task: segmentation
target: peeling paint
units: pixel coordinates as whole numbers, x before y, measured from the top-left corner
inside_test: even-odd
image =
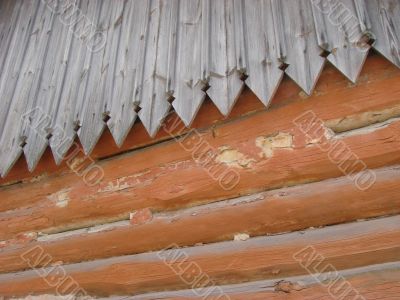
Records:
[[[293,148],[293,135],[289,133],[280,132],[276,133],[276,134],[268,136],[263,136],[257,137],[255,142],[257,147],[258,147],[262,150],[259,154],[260,157],[265,157],[269,158],[272,157],[275,149],[283,149],[292,150]]]
[[[161,176],[166,176],[171,172],[178,170],[188,169],[193,166],[193,161],[188,160],[186,161],[182,161],[170,163],[160,166],[152,170],[147,170],[130,175],[117,178],[107,182],[101,184],[99,190],[98,188],[97,193],[109,193],[118,192],[129,189],[139,186],[143,187],[152,184],[154,180]]]
[[[130,214],[130,223],[133,225],[140,225],[145,224],[149,222],[153,219],[153,216],[151,210],[148,208],[144,208],[146,209],[137,210],[131,213]]]
[[[147,172],[143,172],[127,176],[124,176],[111,181],[107,182],[103,185],[97,190],[98,193],[117,192],[131,188],[141,184],[149,184],[153,181],[150,175],[149,177],[150,171],[145,171]]]
[[[34,183],[34,182],[38,182],[48,177],[48,174],[47,173],[43,173],[43,174],[36,176],[32,177],[29,181],[29,182]]]
[[[70,199],[69,197],[69,193],[71,190],[70,188],[66,188],[54,193],[47,197],[50,200],[55,203],[56,206],[62,208],[67,207]]]
[[[29,243],[33,241],[36,241],[38,237],[38,233],[36,232],[27,232],[25,233],[20,233],[15,236],[12,239],[0,241],[0,249],[11,246],[16,245],[23,245]]]
[[[25,297],[19,298],[12,298],[15,300],[69,300],[88,299],[84,297],[80,297],[75,294],[63,295],[59,295],[46,294],[42,295],[30,295]]]
[[[318,144],[322,144],[327,142],[335,137],[335,135],[334,131],[327,127],[322,124],[320,125],[323,127],[319,128],[323,131],[322,134],[315,134],[315,131],[313,135],[314,136],[306,136],[306,146],[308,146]],[[313,137],[316,136],[318,137]]]
[[[40,242],[50,242],[74,236],[85,234],[91,234],[96,233],[113,230],[114,229],[120,227],[129,226],[129,221],[125,220],[121,221],[118,221],[110,223],[102,224],[89,227],[55,233],[47,234],[43,233],[39,233],[40,236],[36,239]]]
[[[229,148],[231,147],[223,146],[225,147],[220,147],[218,148],[219,152],[215,159],[216,162],[225,164],[231,167],[239,168],[241,169],[249,167],[251,167],[253,162],[256,162],[256,160],[248,157],[244,154],[235,149]]]
[[[336,140],[337,139],[341,139],[352,136],[362,135],[369,134],[376,131],[389,126],[393,123],[396,122],[400,121],[400,120],[399,116],[398,118],[391,118],[383,122],[375,123],[371,125],[364,127],[358,128],[351,130],[339,133],[335,135]]]
[[[400,117],[400,105],[397,105],[390,108],[374,111],[370,111],[352,115],[336,119],[326,121],[324,125],[331,129],[336,133],[352,130],[359,128],[368,126],[380,122],[384,122],[392,118]]]
[[[234,237],[234,241],[245,241],[249,239],[251,237],[248,234],[244,233],[237,233],[239,234],[235,234]]]
[[[292,291],[299,291],[305,288],[297,282],[292,282],[283,280],[278,282],[277,283],[275,286],[275,291],[281,291],[279,292],[289,293]]]

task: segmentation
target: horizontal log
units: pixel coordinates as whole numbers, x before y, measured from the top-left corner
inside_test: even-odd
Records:
[[[201,133],[201,141],[213,148],[216,156],[206,169],[194,161],[193,152],[184,150],[179,141],[171,141],[101,161],[98,165],[103,169],[105,176],[99,185],[90,187],[86,185],[82,178],[74,174],[66,174],[40,181],[0,188],[2,203],[0,209],[0,240],[13,238],[16,234],[33,231],[59,232],[128,218],[131,211],[146,208],[156,211],[169,210],[236,197],[240,195],[307,182],[311,182],[344,175],[337,166],[332,163],[326,152],[321,150],[318,144],[310,144],[293,122],[302,112],[311,110],[320,118],[326,122],[350,116],[355,118],[368,112],[380,112],[398,108],[400,96],[400,89],[397,83],[400,77],[400,71],[377,81],[364,80],[355,86],[335,86],[311,97],[304,101],[297,101],[270,111],[266,111],[208,129]],[[389,126],[368,134],[347,137],[342,139],[353,153],[366,163],[370,169],[400,163],[400,153],[399,122],[395,122]],[[238,184],[228,189],[222,188],[220,182],[222,177],[212,175],[206,170],[234,170],[240,177]],[[268,138],[279,133],[278,138],[286,138],[287,147],[268,148]],[[194,132],[189,137],[196,137]]]
[[[208,300],[229,299],[221,297],[221,295],[226,295],[232,300],[239,300],[246,299],[259,300],[272,299],[279,300],[284,299],[303,300],[326,299],[369,299],[367,300],[389,299],[396,300],[400,292],[400,263],[396,262],[353,269],[317,275],[300,276],[275,280],[261,281],[225,286],[218,286],[213,288],[167,292],[151,293],[132,297],[131,300],[150,300],[154,299],[165,300],[185,300],[204,299],[201,295],[206,294]],[[117,296],[109,299],[118,299]]]
[[[95,296],[121,295],[192,288],[191,283],[206,273],[204,285],[221,285],[260,280],[274,279],[308,274],[311,269],[313,273],[319,273],[332,265],[335,271],[391,262],[400,261],[400,215],[375,220],[338,225],[317,229],[274,236],[253,238],[243,241],[233,241],[188,248],[166,250],[158,253],[149,253],[119,257],[59,267],[49,264],[49,268],[0,275],[0,294],[6,296],[20,296],[28,294],[53,293],[62,291],[60,284],[68,278],[73,279],[87,294]],[[45,259],[46,253],[35,246],[20,258],[30,262],[33,268],[38,260]]]
[[[7,241],[0,253],[0,273],[22,270],[28,268],[27,262],[21,259],[21,254],[35,246],[39,246],[52,257],[52,262],[73,263],[108,257],[132,254],[163,249],[173,242],[180,246],[189,246],[201,243],[208,243],[233,239],[236,233],[246,233],[252,236],[267,235],[353,221],[368,218],[394,214],[400,214],[400,195],[397,190],[400,185],[400,167],[389,167],[389,168],[374,170],[377,179],[374,185],[366,191],[358,189],[350,179],[344,177],[292,187],[279,189],[175,212],[151,215],[140,224],[132,225],[119,223],[75,231],[41,237],[36,243],[30,238]]]
[[[62,177],[37,185],[31,184],[20,187],[7,197],[3,198],[7,203],[13,198],[16,202],[27,201],[29,205],[19,209],[0,213],[0,239],[9,239],[20,233],[33,231],[58,232],[129,218],[129,213],[135,210],[149,208],[154,212],[216,201],[255,192],[308,182],[312,182],[343,175],[337,164],[333,163],[328,154],[317,145],[297,145],[287,149],[277,149],[272,157],[268,158],[259,154],[262,150],[255,145],[257,138],[264,136],[256,116],[243,122],[251,121],[253,129],[261,132],[247,132],[250,124],[231,124],[235,127],[222,135],[218,147],[214,144],[214,148],[230,146],[233,154],[232,163],[237,164],[236,157],[247,160],[251,162],[251,167],[241,166],[233,167],[240,177],[238,184],[231,189],[223,189],[217,180],[209,175],[202,166],[187,158],[136,172],[131,170],[140,164],[155,160],[151,157],[172,159],[178,153],[183,154],[175,142],[152,150],[162,150],[158,155],[152,151],[147,151],[104,162],[102,166],[107,177],[100,187],[88,187],[76,177]],[[400,137],[398,133],[400,129],[400,120],[369,133],[348,136],[340,140],[347,146],[352,157],[346,160],[346,164],[351,165],[361,162],[370,168],[376,168],[400,163]],[[215,143],[216,139],[206,135],[204,140]],[[211,166],[227,167],[215,160]],[[294,134],[293,140],[304,140],[301,136]],[[234,131],[241,139],[232,136]],[[331,140],[330,145],[337,140]],[[137,161],[141,157],[143,161]]]
[[[219,300],[223,299],[240,300],[247,299],[258,300],[273,299],[277,300],[286,299],[301,300],[330,299],[334,298],[343,299],[364,299],[373,300],[384,299],[397,300],[400,292],[400,286],[399,282],[400,274],[400,262],[394,262],[352,269],[345,270],[329,273],[315,274],[283,278],[272,280],[265,280],[228,285],[173,291],[167,291],[142,294],[134,296],[115,296],[96,298],[100,300],[120,300],[126,298],[132,300],[193,300],[198,299]],[[65,300],[65,295],[40,294],[40,295],[17,298],[20,300]],[[67,296],[74,299],[74,293]]]
[[[109,131],[106,129],[95,148],[90,156],[95,160],[151,145],[170,138],[171,133],[161,129],[154,138],[150,138],[141,122],[136,122],[121,148],[117,147]],[[265,108],[255,95],[246,88],[232,110],[228,118],[222,116],[213,103],[208,98],[204,103],[192,124],[192,128],[204,128],[230,120],[234,120],[243,115],[253,112],[266,110]],[[33,173],[28,171],[27,164],[23,155],[17,162],[6,178],[0,178],[0,186],[7,185],[24,181],[37,181],[52,175],[70,171],[65,162],[58,167],[54,162],[50,149],[47,149]],[[370,52],[369,56],[364,66],[358,81],[357,85],[363,85],[367,82],[379,81],[398,75],[399,71],[396,67],[381,56]],[[327,64],[322,73],[316,86],[314,94],[320,95],[332,90],[339,89],[348,86],[349,82],[344,76],[331,65]],[[271,110],[294,101],[299,101],[299,95],[303,98],[307,97],[295,83],[286,76],[282,82],[271,103],[269,108]],[[76,143],[80,146],[79,140],[76,138]],[[175,137],[177,132],[172,132]]]

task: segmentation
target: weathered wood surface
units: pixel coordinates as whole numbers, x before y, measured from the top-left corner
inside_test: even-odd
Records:
[[[243,31],[237,30],[238,24],[237,16],[240,12],[235,13],[235,10],[241,10],[243,7],[235,5],[234,1],[216,0],[218,1],[204,1],[205,9],[209,16],[204,16],[209,22],[205,22],[204,33],[206,42],[203,42],[204,54],[204,65],[205,79],[209,81],[210,88],[206,92],[224,116],[228,115],[239,96],[244,86],[244,82],[240,79],[242,75],[236,67],[236,64],[239,51],[235,50],[235,41],[245,37],[240,35]]]
[[[63,85],[64,76],[70,60],[70,53],[72,46],[73,32],[66,26],[60,22],[54,21],[50,33],[46,58],[42,66],[43,70],[37,97],[37,102],[32,110],[27,117],[37,120],[30,124],[27,134],[26,140],[26,144],[23,150],[27,161],[28,169],[33,171],[42,155],[48,145],[48,140],[52,134],[52,139],[58,140],[61,144],[63,138],[65,138],[64,134],[58,130],[53,130],[57,121],[57,111],[60,106],[59,100]],[[61,10],[67,8],[55,7]]]
[[[367,11],[370,17],[371,27],[371,31],[375,36],[376,41],[373,46],[389,60],[396,65],[400,67],[400,35],[399,31],[400,25],[400,5],[399,1],[393,0],[388,0],[384,1],[365,1]],[[381,39],[380,38],[382,36],[386,37]]]
[[[35,246],[39,246],[52,257],[53,262],[73,263],[109,257],[160,250],[174,243],[180,246],[191,246],[201,243],[208,243],[226,240],[232,240],[237,233],[246,233],[252,236],[267,235],[300,230],[311,227],[317,227],[387,215],[400,214],[400,196],[396,190],[400,185],[400,170],[397,166],[386,169],[376,170],[377,182],[367,191],[361,191],[345,177],[261,193],[179,211],[151,215],[140,224],[131,225],[128,221],[112,223],[102,226],[39,237],[37,236],[20,235],[11,240],[4,241],[0,253],[0,273],[17,271],[29,268],[25,261],[21,260],[21,254]]]
[[[317,30],[318,44],[321,48],[330,54],[326,58],[348,78],[354,82],[356,81],[366,58],[370,47],[368,43],[363,42],[363,38],[368,38],[363,35],[371,28],[366,19],[360,16],[366,4],[357,0],[341,0],[336,2],[312,1],[312,7],[315,25]],[[377,1],[369,1],[372,2],[379,2]]]
[[[90,156],[95,160],[116,155],[122,152],[130,151],[134,149],[152,145],[189,131],[183,127],[183,123],[174,128],[175,123],[170,121],[177,118],[176,114],[169,115],[158,133],[154,138],[150,138],[143,124],[139,122],[135,124],[133,129],[129,133],[125,142],[120,148],[114,143],[113,138],[109,131],[105,130],[97,145]],[[0,184],[3,185],[11,184],[16,181],[21,180],[27,181],[46,178],[52,174],[69,171],[65,161],[59,166],[55,164],[49,149],[45,153],[34,172],[30,173],[26,166],[26,162],[23,156],[18,160],[15,168],[13,168],[8,176],[0,179]],[[387,78],[397,77],[400,71],[383,58],[377,55],[371,55],[367,61],[362,72],[361,79],[356,85],[367,88],[368,84],[374,82],[382,82]],[[352,88],[344,77],[330,65],[326,65],[324,70],[318,83],[316,92],[313,97],[338,89],[347,89]],[[276,95],[272,100],[270,107],[272,109],[294,102],[303,101],[304,95],[296,84],[287,78],[282,81],[282,83],[277,91]],[[246,88],[231,112],[228,120],[232,121],[246,114],[263,111],[264,107],[255,95]],[[206,101],[200,109],[199,113],[192,124],[193,128],[203,129],[226,121],[215,106],[210,101]],[[78,147],[80,144],[78,138],[76,141]],[[358,98],[357,93],[351,95]],[[110,124],[111,119],[107,122]],[[333,97],[331,101],[335,101]]]
[[[70,49],[68,55],[65,59],[66,60],[67,68],[63,78],[64,83],[59,96],[57,110],[53,123],[53,134],[49,141],[52,154],[56,163],[59,164],[74,142],[76,136],[76,132],[79,128],[80,124],[78,116],[81,112],[82,106],[82,97],[87,85],[87,76],[90,65],[90,54],[84,42],[89,38],[85,34],[85,28],[90,25],[84,17],[77,15],[77,11],[83,15],[87,15],[90,9],[92,14],[94,9],[95,1],[71,1],[64,4],[70,3],[72,7],[76,7],[71,16],[71,8],[68,4],[64,7],[60,8],[60,16],[64,15],[68,16],[57,20],[57,22],[64,20],[71,25],[66,28],[72,35]],[[75,24],[73,20],[81,20]],[[79,34],[83,29],[83,33]]]
[[[240,40],[243,45],[244,50],[238,60],[243,62],[241,68],[246,70],[247,73],[252,75],[246,79],[246,83],[262,102],[264,105],[268,106],[274,95],[284,74],[282,70],[279,68],[282,63],[279,50],[281,45],[284,41],[277,45],[276,44],[280,37],[274,30],[274,25],[272,5],[271,1],[254,1],[254,5],[249,6],[244,5],[243,1],[236,1],[241,4],[244,16],[240,15],[243,20],[243,24],[239,23],[243,33],[242,38],[246,37],[246,41]]]
[[[75,280],[81,288],[91,295],[113,295],[136,294],[146,292],[190,288],[174,270],[183,270],[191,264],[196,263],[199,267],[202,273],[207,274],[212,282],[219,285],[246,282],[250,280],[273,279],[292,276],[309,274],[294,257],[296,253],[312,246],[316,254],[320,254],[324,264],[331,264],[338,270],[399,261],[400,257],[400,216],[333,226],[325,228],[274,236],[254,238],[246,241],[231,241],[198,247],[181,249],[186,253],[185,258],[168,260],[168,265],[163,261],[157,253],[148,253],[130,256],[117,257],[109,259],[64,266],[65,272]],[[0,293],[5,296],[22,295],[29,293],[54,293],[56,286],[51,286],[33,270],[24,272],[0,275]],[[41,256],[40,252],[33,253],[24,257],[32,261],[33,267]],[[65,275],[50,272],[46,279],[52,276],[52,282]],[[165,252],[166,258],[169,252]]]
[[[48,142],[58,164],[72,145],[77,132],[85,153],[91,153],[107,123],[117,145],[122,145],[138,114],[149,134],[155,136],[170,107],[169,100],[186,126],[192,123],[207,93],[223,115],[229,113],[245,83],[255,92],[265,105],[269,104],[285,72],[308,93],[312,92],[325,61],[323,50],[329,52],[326,58],[351,80],[356,80],[370,48],[369,42],[375,41],[374,47],[398,66],[399,62],[399,2],[392,0],[377,1],[343,0],[325,3],[319,1],[233,0],[196,0],[180,1],[174,0],[130,1],[116,0],[103,2],[99,0],[58,2],[54,1],[20,0],[15,2],[1,1],[0,37],[2,42],[0,89],[1,101],[1,121],[0,173],[4,178],[23,151],[30,169],[34,169]],[[44,132],[30,131],[20,117],[33,108],[40,108],[50,121]],[[44,115],[36,113],[31,116],[31,124],[40,123]],[[94,49],[93,43],[100,47]]]
[[[357,299],[356,296],[361,295],[364,299],[373,300],[384,299],[397,300],[400,292],[400,288],[399,279],[400,275],[399,262],[395,262],[367,267],[346,270],[331,274],[299,276],[273,280],[268,280],[231,285],[221,286],[217,286],[213,289],[211,288],[199,289],[195,291],[191,290],[187,290],[163,292],[143,294],[130,298],[133,300],[151,300],[155,299],[174,300],[185,300],[202,299],[201,295],[207,295],[207,299],[214,300],[221,299],[222,294],[226,295],[233,300],[241,300],[245,299],[258,300],[272,299],[275,300],[297,300],[332,299],[332,297],[347,299]],[[321,279],[326,279],[323,284],[319,283]],[[108,300],[117,300],[117,297],[112,297]]]
[[[313,9],[312,11],[313,2],[306,0],[299,0],[295,1],[287,0],[282,1],[278,0],[272,0],[275,9],[274,13],[281,16],[277,19],[283,24],[279,24],[279,29],[283,31],[283,35],[278,36],[280,43],[285,43],[286,52],[282,61],[288,65],[285,71],[307,94],[311,94],[321,72],[324,64],[324,58],[320,56],[321,50],[317,42],[315,26],[313,22]],[[276,28],[275,32],[279,32]]]
[[[183,300],[204,299],[204,296],[211,300],[231,299],[236,300],[250,299],[255,300],[275,299],[278,300],[305,300],[322,299],[327,300],[335,296],[339,297],[348,295],[344,299],[353,299],[358,295],[365,297],[360,299],[377,300],[383,299],[397,300],[400,289],[398,279],[400,275],[399,262],[395,262],[339,271],[336,273],[316,275],[317,274],[289,277],[272,280],[266,280],[237,284],[200,288],[196,290],[189,289],[185,290],[156,292],[154,293],[147,293],[134,296],[122,296],[100,297],[96,299],[103,300],[119,300],[126,298],[132,300]],[[19,300],[64,300],[66,296],[46,294],[19,298]],[[324,279],[324,285],[319,282]]]
[[[36,91],[35,86],[38,86],[41,67],[39,61],[43,56],[48,35],[49,23],[52,19],[52,15],[47,14],[44,4],[33,0],[31,1],[25,1],[20,5],[16,4],[15,9],[20,10],[17,23],[13,32],[13,36],[9,41],[9,49],[8,54],[5,60],[1,76],[0,89],[0,94],[2,98],[1,105],[1,118],[0,163],[0,173],[6,174],[21,154],[24,140],[24,134],[28,129],[28,124],[27,120],[23,120],[23,115],[31,110],[36,100]],[[38,60],[34,59],[38,55]],[[43,38],[44,43],[40,42]]]
[[[121,20],[125,3],[121,0],[107,1],[89,0],[88,16],[88,20],[96,20],[96,30],[100,32],[105,41],[105,45],[97,51],[86,50],[85,60],[89,62],[89,67],[85,76],[87,81],[84,91],[77,100],[77,104],[80,108],[78,117],[80,128],[77,132],[83,148],[86,154],[91,153],[102,133],[106,125],[104,120],[108,112],[106,104],[113,96],[115,69],[117,59],[121,28]]]
[[[192,0],[178,2],[178,22],[176,34],[176,52],[170,56],[171,69],[170,79],[171,77],[171,88],[168,90],[172,91],[175,98],[172,104],[175,110],[187,127],[191,124],[200,107],[206,95],[204,91],[205,83],[201,80],[202,60],[202,39],[202,22],[210,22],[204,18],[202,9],[207,6],[202,3],[208,1]]]
[[[105,176],[100,186],[89,188],[79,177],[72,173],[45,179],[45,187],[41,181],[3,187],[0,191],[2,202],[2,211],[0,231],[1,239],[10,239],[15,234],[28,231],[57,231],[83,227],[112,220],[127,219],[132,210],[148,207],[155,211],[167,210],[234,197],[243,194],[305,182],[322,180],[343,175],[336,165],[330,161],[327,154],[316,145],[305,145],[304,136],[298,132],[292,122],[301,112],[311,109],[332,128],[339,129],[343,125],[347,126],[347,130],[357,127],[365,126],[383,118],[398,116],[398,102],[400,91],[398,87],[398,71],[390,74],[385,71],[385,77],[372,75],[366,77],[364,82],[351,88],[339,86],[321,87],[320,94],[311,97],[306,101],[297,101],[269,112],[264,112],[210,129],[203,133],[203,139],[215,148],[221,155],[220,147],[230,147],[233,151],[232,163],[241,176],[239,184],[231,190],[226,191],[198,165],[193,160],[191,153],[186,151],[175,141],[107,160],[100,163],[105,172]],[[396,121],[386,127],[378,128],[366,134],[360,133],[342,138],[353,152],[371,168],[399,163],[399,141],[398,130],[400,122]],[[293,145],[285,149],[277,149],[270,158],[260,154],[264,150],[256,145],[256,139],[265,137],[278,132],[293,134]],[[57,199],[65,194],[68,198],[67,206],[62,207],[50,199]],[[244,160],[235,162],[235,155],[243,155]],[[251,164],[252,168],[246,168],[246,162]],[[262,122],[266,117],[270,122]]]
[[[171,39],[176,21],[175,16],[178,1],[163,0],[161,1],[152,1],[150,9],[151,13],[148,28],[148,41],[144,61],[145,66],[142,79],[141,88],[135,96],[135,98],[138,102],[141,109],[139,113],[139,117],[150,136],[154,137],[167,114],[170,108],[167,92],[168,55],[174,51]]]

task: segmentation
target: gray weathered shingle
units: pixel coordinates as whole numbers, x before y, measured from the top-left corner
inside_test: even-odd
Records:
[[[352,81],[356,80],[370,48],[375,48],[400,68],[400,2],[396,0],[179,0],[2,0],[0,4],[0,173],[4,177],[20,155],[24,152],[30,171],[35,167],[46,147],[50,145],[56,162],[60,163],[77,135],[87,155],[93,149],[107,125],[117,144],[121,146],[138,115],[151,137],[155,135],[171,107],[169,101],[173,97],[172,106],[185,124],[190,125],[207,94],[222,114],[228,115],[245,84],[257,95],[264,104],[268,106],[285,72],[307,93],[311,94],[326,59]]]

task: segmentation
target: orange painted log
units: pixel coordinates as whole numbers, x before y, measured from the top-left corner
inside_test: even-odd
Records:
[[[6,296],[19,296],[28,294],[51,293],[63,291],[60,286],[68,277],[89,295],[121,295],[170,290],[193,288],[192,283],[205,274],[205,285],[222,285],[259,280],[274,279],[307,274],[312,269],[314,274],[330,268],[340,270],[398,261],[400,260],[400,215],[376,220],[339,225],[318,229],[267,237],[261,237],[238,242],[234,241],[161,252],[119,257],[55,268],[50,262],[47,269],[38,269],[21,273],[0,275],[0,294]],[[30,262],[33,268],[35,263],[46,258],[46,252],[37,247],[28,252],[20,258]]]
[[[147,213],[139,215],[138,222],[131,222],[135,225],[117,223],[101,229],[91,228],[83,232],[79,231],[53,235],[43,238],[38,242],[33,242],[33,238],[26,237],[7,241],[0,253],[0,273],[22,270],[29,267],[25,261],[21,259],[21,254],[35,246],[39,246],[52,257],[52,262],[73,263],[108,257],[139,253],[162,249],[173,243],[183,246],[192,246],[198,243],[208,243],[233,239],[236,233],[246,233],[252,236],[266,235],[299,230],[311,227],[316,227],[387,215],[400,214],[400,195],[398,191],[400,184],[400,168],[391,167],[374,171],[377,177],[375,184],[366,191],[359,190],[352,181],[345,177],[270,191],[212,204],[166,214],[157,214],[152,216]]]
[[[146,294],[131,298],[133,300],[150,300],[154,299],[165,300],[190,300],[205,299],[200,295],[205,294],[209,300],[228,299],[223,297],[222,295],[228,296],[230,300],[241,300],[245,299],[258,300],[272,299],[273,300],[290,300],[341,299],[349,300],[358,299],[378,300],[383,299],[397,300],[400,293],[400,282],[399,284],[400,272],[399,263],[378,265],[370,267],[347,270],[333,274],[326,280],[322,283],[319,279],[327,275],[319,276],[313,275],[289,278],[283,280],[252,282],[244,284],[201,289],[196,291],[190,290],[154,293]]]
[[[121,148],[118,148],[114,142],[112,137],[107,129],[102,135],[91,156],[95,160],[131,150],[154,144],[164,140],[170,138],[170,134],[162,128],[155,138],[150,138],[147,133],[143,125],[140,122],[135,124]],[[15,183],[22,180],[28,182],[32,180],[36,180],[56,174],[70,171],[65,162],[60,166],[56,166],[52,157],[51,151],[48,148],[33,173],[28,172],[26,161],[22,155],[6,178],[0,178],[0,186]],[[371,82],[378,82],[392,77],[399,76],[400,71],[385,59],[379,55],[374,55],[371,51],[356,85],[363,86]],[[314,96],[326,94],[327,92],[345,88],[350,86],[349,81],[332,66],[327,64],[324,69],[315,88]],[[307,97],[295,83],[286,77],[282,82],[271,104],[269,109],[274,109],[295,101],[300,101]],[[243,115],[253,112],[266,110],[265,108],[253,93],[246,88],[230,114],[228,120],[234,120]],[[192,125],[192,128],[205,128],[225,121],[225,117],[222,116],[212,102],[207,100],[201,108]],[[75,140],[79,146],[79,139]],[[175,137],[178,132],[174,132]]]
[[[193,139],[210,146],[215,155],[205,168],[193,159],[193,155],[199,155],[199,151],[186,151],[179,141],[173,141],[108,159],[98,163],[106,175],[98,186],[87,186],[80,176],[73,174],[65,174],[40,181],[5,187],[0,190],[0,197],[2,201],[0,217],[0,239],[9,239],[20,233],[32,231],[58,232],[127,218],[133,210],[149,208],[153,211],[170,210],[235,197],[268,189],[308,182],[312,182],[344,175],[337,163],[333,163],[327,152],[314,142],[308,140],[293,122],[300,114],[311,109],[317,117],[335,128],[345,116],[351,116],[359,123],[365,124],[374,119],[375,114],[392,116],[399,110],[400,89],[398,84],[400,76],[378,81],[368,82],[366,87],[362,85],[334,90],[269,111],[256,114],[202,132],[200,137],[193,134],[184,139],[186,149]],[[353,155],[346,162],[356,164],[360,160],[371,169],[400,163],[400,151],[399,120],[385,127],[369,132],[343,137],[342,141]],[[219,183],[227,178],[218,175],[221,171],[235,172],[238,183],[228,190]],[[332,146],[338,143],[335,138],[328,142]]]

